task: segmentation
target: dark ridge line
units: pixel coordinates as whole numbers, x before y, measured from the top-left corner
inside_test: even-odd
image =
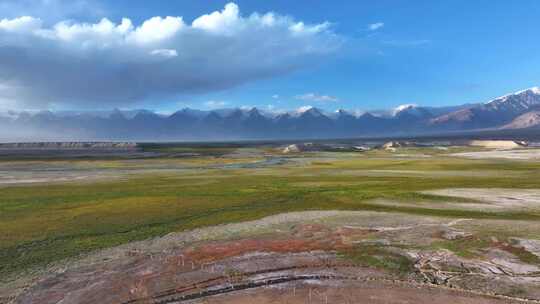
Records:
[[[198,299],[221,294],[229,293],[235,291],[257,288],[258,287],[275,285],[289,282],[307,280],[325,280],[338,279],[342,280],[353,279],[349,277],[333,275],[301,275],[299,276],[289,276],[266,280],[259,282],[251,282],[234,285],[218,289],[202,291],[199,293],[195,293],[172,298],[154,302],[157,304],[166,304]],[[140,301],[144,301],[146,299],[139,299],[132,301],[124,302],[124,304],[132,303],[136,303]]]
[[[186,286],[182,286],[178,288],[163,291],[156,295],[148,297],[130,300],[131,301],[124,302],[124,304],[136,303],[137,301],[141,301],[174,295],[175,294],[191,290],[196,289],[202,284],[206,284],[208,283],[226,279],[231,276],[220,275],[222,276],[215,277]],[[343,267],[357,267],[354,265],[343,264],[335,265],[330,264],[324,263],[326,264],[314,264],[304,265],[292,266],[277,268],[267,269],[263,269],[251,272],[243,273],[236,276],[241,277],[247,277],[255,275],[291,270],[313,268],[322,268],[324,267],[329,268],[338,266]]]

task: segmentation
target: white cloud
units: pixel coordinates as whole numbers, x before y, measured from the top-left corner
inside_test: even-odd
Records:
[[[49,22],[55,22],[64,19],[72,19],[78,17],[89,17],[102,16],[106,10],[102,5],[102,1],[90,0],[0,0],[0,10],[2,17],[11,18],[15,18],[21,16],[37,16]]]
[[[36,36],[41,37],[48,40],[48,42],[57,43],[76,48],[80,47],[90,49],[93,47],[102,48],[110,48],[114,45],[121,45],[123,37],[134,29],[131,20],[124,18],[120,24],[116,24],[103,17],[97,24],[77,23],[73,23],[69,21],[58,22],[53,29],[40,29],[35,31]]]
[[[373,31],[375,31],[382,28],[383,26],[384,28],[384,23],[382,22],[376,22],[378,23],[373,23],[368,25],[368,30]]]
[[[306,101],[312,101],[325,103],[326,102],[337,102],[340,100],[337,97],[328,95],[322,95],[315,93],[305,93],[307,94],[298,95],[297,94],[296,99]]]
[[[275,94],[271,96],[273,97],[271,98],[275,99],[279,99],[281,97],[277,94]]]
[[[165,58],[170,58],[177,57],[178,55],[177,51],[173,49],[155,49],[157,50],[152,50],[150,53],[151,55],[158,56]]]
[[[3,30],[7,32],[19,32],[23,33],[26,32],[30,32],[40,28],[43,25],[40,19],[29,16],[22,16],[22,17],[11,19],[4,19],[0,20],[0,30]]]
[[[225,107],[228,103],[224,101],[221,101],[211,100],[204,103],[204,104],[207,108],[212,109],[216,109]]]
[[[231,33],[239,29],[237,28],[244,25],[242,21],[239,16],[239,10],[238,6],[234,3],[228,3],[225,7],[221,12],[216,11],[210,14],[205,15],[201,16],[193,21],[192,27],[204,30],[211,32],[220,33]]]
[[[171,17],[169,16],[164,18],[160,17],[154,17],[145,21],[142,25],[132,32],[126,37],[128,40],[132,40],[142,45],[147,44],[155,43],[172,37],[180,31],[185,25],[182,17]]]
[[[248,82],[288,73],[315,64],[321,57],[338,49],[343,40],[331,31],[328,23],[306,24],[276,13],[241,15],[237,5],[229,2],[223,10],[196,18],[190,25],[181,17],[153,17],[138,25],[126,18],[117,23],[105,18],[96,23],[80,23],[72,21],[61,21],[52,26],[45,26],[39,18],[27,17],[0,20],[0,84],[7,85],[11,88],[0,92],[0,99],[16,96],[16,102],[21,106],[46,106],[54,102],[58,104],[84,104],[89,107],[91,103],[119,106],[152,98],[207,92],[230,88]]]

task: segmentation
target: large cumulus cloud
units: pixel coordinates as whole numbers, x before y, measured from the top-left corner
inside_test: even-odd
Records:
[[[339,47],[341,39],[331,31],[328,23],[306,24],[294,20],[290,17],[270,13],[242,16],[236,4],[228,3],[223,10],[199,17],[189,24],[181,17],[153,17],[138,25],[133,24],[129,18],[117,23],[104,19],[94,24],[65,21],[46,28],[40,19],[27,16],[0,20],[0,100],[15,102],[22,106],[46,106],[52,103],[56,104],[115,105],[180,94],[202,93],[236,86],[243,83],[286,73],[306,66]]]

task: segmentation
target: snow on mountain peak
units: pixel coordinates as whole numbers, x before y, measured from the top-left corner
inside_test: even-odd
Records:
[[[399,107],[394,108],[392,113],[393,115],[394,116],[403,111],[415,108],[419,105],[415,104],[404,104],[402,105],[397,106]]]
[[[297,113],[301,114],[310,110],[314,108],[313,106],[307,105],[309,106],[305,106],[299,107],[296,111]]]
[[[537,87],[533,87],[529,89],[533,94],[537,94],[540,95],[540,87],[536,86]]]
[[[506,101],[512,96],[520,95],[524,94],[531,93],[535,95],[540,95],[540,87],[537,86],[523,90],[518,91],[514,93],[505,95],[494,99],[488,102],[487,103],[487,104],[491,104],[495,102],[502,102]]]
[[[540,94],[540,87],[536,86],[534,87],[519,91],[513,94],[513,95],[517,95],[521,94],[526,93]]]

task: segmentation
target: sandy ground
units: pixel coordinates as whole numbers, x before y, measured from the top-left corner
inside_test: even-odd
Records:
[[[458,153],[450,154],[450,156],[467,158],[476,159],[482,159],[497,158],[519,160],[540,160],[540,149],[522,149],[520,150],[495,150],[491,151],[471,152]]]
[[[142,174],[187,174],[195,172],[202,169],[239,169],[248,168],[252,170],[276,166],[282,164],[288,160],[276,157],[263,158],[236,162],[231,164],[223,163],[194,164],[178,162],[169,163],[157,161],[153,159],[139,160],[131,160],[127,159],[115,161],[111,167],[106,167],[110,164],[103,163],[101,168],[99,161],[95,164],[90,161],[72,162],[61,161],[50,163],[42,161],[26,161],[0,162],[0,187],[19,185],[45,183],[86,182],[84,181],[92,182],[126,177],[131,175]],[[215,178],[221,177],[217,174],[211,177]],[[190,175],[191,179],[197,176]]]
[[[471,208],[484,208],[504,210],[536,210],[540,209],[540,190],[532,189],[521,189],[479,188],[455,188],[451,189],[446,189],[427,191],[422,193],[447,196],[478,200],[483,202],[486,204],[470,204],[460,203],[459,206],[466,209],[468,205]]]
[[[432,202],[428,201],[414,202],[405,202],[392,200],[380,199],[376,199],[368,202],[374,204],[386,206],[400,206],[398,207],[424,208],[442,210],[462,210],[481,211],[485,211],[487,203],[479,202],[481,203],[465,203],[461,202],[457,203],[453,202]],[[501,208],[491,208],[492,211],[501,210]],[[488,208],[490,207],[488,204]]]
[[[343,169],[328,172],[328,174],[333,175],[359,176],[382,177],[399,175],[400,176],[423,177],[421,176],[436,177],[450,177],[454,176],[459,177],[463,176],[466,177],[490,177],[500,173],[500,171],[492,170],[465,171],[449,170],[430,170],[426,171],[416,170],[391,170],[387,169],[385,170],[379,169],[371,170],[357,169],[359,170]],[[520,176],[519,173],[513,172],[507,172],[508,176],[516,177]]]
[[[118,178],[118,175],[105,172],[84,172],[80,173],[68,172],[41,173],[37,172],[4,172],[0,171],[0,187],[7,186],[43,183],[59,183],[72,182],[89,181],[87,182]]]

